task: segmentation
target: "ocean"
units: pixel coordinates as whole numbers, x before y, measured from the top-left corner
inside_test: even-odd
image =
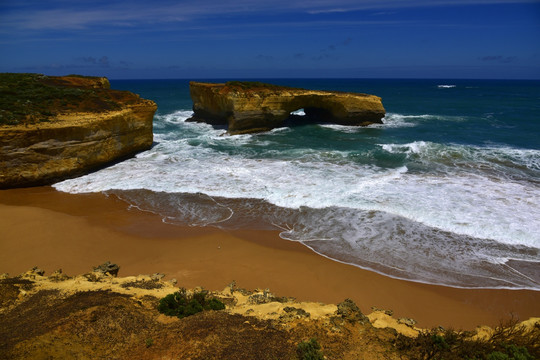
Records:
[[[154,118],[154,147],[130,159],[88,175],[54,184],[55,189],[71,193],[100,192],[117,196],[135,208],[159,214],[166,223],[195,226],[211,226],[230,229],[276,229],[283,239],[300,242],[322,256],[399,279],[464,288],[540,289],[540,81],[316,79],[272,79],[263,82],[311,89],[361,92],[380,96],[387,113],[383,124],[355,127],[321,123],[313,124],[301,122],[260,134],[228,136],[225,128],[184,121],[192,115],[188,80],[111,80],[112,88],[132,91],[158,103],[158,110]]]

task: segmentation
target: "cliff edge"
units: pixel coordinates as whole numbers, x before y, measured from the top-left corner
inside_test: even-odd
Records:
[[[238,134],[265,131],[282,126],[285,121],[293,117],[290,113],[303,108],[306,117],[312,122],[328,122],[343,125],[364,126],[375,123],[381,123],[385,113],[380,97],[366,94],[329,91],[310,90],[265,84],[256,82],[242,82],[234,81],[222,84],[212,83],[190,82],[190,91],[193,103],[194,116],[189,120],[204,122],[216,125],[227,125],[229,134]]]
[[[38,74],[0,74],[0,188],[6,188],[45,185],[85,174],[150,148],[153,142],[152,123],[157,106],[153,101],[142,99],[137,95],[126,91],[111,90],[109,81],[102,77],[85,77],[72,75],[61,77],[46,76]]]
[[[0,358],[11,359],[171,359],[337,359],[341,360],[372,359],[404,360],[424,359],[537,359],[540,355],[540,317],[521,321],[510,319],[493,328],[483,326],[471,331],[458,331],[443,328],[423,329],[415,327],[413,319],[393,317],[392,310],[372,308],[373,312],[366,316],[351,299],[346,299],[337,305],[303,301],[275,295],[267,289],[249,290],[237,287],[235,281],[220,291],[207,291],[200,287],[189,290],[177,288],[175,279],[165,280],[163,274],[117,277],[119,266],[108,262],[83,275],[69,276],[58,270],[46,277],[44,271],[36,267],[18,276],[0,275]],[[181,301],[186,298],[197,299],[214,298],[226,307],[220,310],[204,310],[199,301],[191,300],[189,306]],[[191,308],[188,313],[173,310]]]

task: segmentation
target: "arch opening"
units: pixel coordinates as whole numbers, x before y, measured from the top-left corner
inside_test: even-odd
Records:
[[[304,116],[306,115],[304,109],[305,108],[301,108],[290,112],[290,116]]]
[[[291,127],[298,126],[331,122],[333,117],[331,112],[327,109],[315,107],[302,107],[297,109],[290,112],[288,117],[284,122],[283,126]]]

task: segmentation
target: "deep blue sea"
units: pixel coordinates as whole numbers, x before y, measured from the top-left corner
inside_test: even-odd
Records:
[[[278,229],[282,238],[300,242],[323,256],[400,279],[465,288],[504,288],[540,290],[540,81],[304,79],[273,79],[265,82],[302,88],[359,92],[379,95],[387,112],[382,124],[362,127],[301,123],[260,134],[229,136],[224,128],[184,121],[192,115],[188,80],[135,80],[111,81],[112,88],[132,91],[156,102],[159,107],[154,119],[154,147],[133,158],[89,175],[55,184],[56,189],[72,193],[99,192],[116,195],[135,207],[161,215],[165,223],[232,228]]]

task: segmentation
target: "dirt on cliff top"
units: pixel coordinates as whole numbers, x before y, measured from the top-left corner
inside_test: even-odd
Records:
[[[316,90],[278,85],[254,81],[229,81],[225,83],[211,83],[191,82],[189,83],[198,86],[203,86],[218,89],[220,94],[226,94],[231,92],[235,93],[254,94],[263,94],[267,95],[272,94],[279,94],[287,91],[290,92],[312,92],[332,94],[346,94],[356,96],[365,97],[374,96],[369,94],[339,91]]]
[[[61,113],[72,112],[98,112],[118,110],[127,105],[136,103],[140,101],[140,96],[127,91],[111,90],[107,78],[72,75],[61,77],[27,73],[0,73],[0,125],[24,125],[50,121],[53,121],[55,116]]]
[[[212,294],[227,304],[227,309],[222,311],[205,311],[181,319],[160,314],[157,309],[160,297],[177,289],[169,282],[147,276],[117,278],[93,272],[75,278],[56,273],[46,278],[34,270],[17,277],[0,279],[1,308],[0,313],[0,358],[11,359],[170,359],[298,359],[298,345],[313,338],[323,347],[315,353],[328,359],[377,359],[383,356],[387,359],[399,359],[398,354],[393,344],[398,334],[392,329],[376,329],[368,321],[360,322],[337,315],[333,317],[313,312],[311,316],[288,298],[277,298],[267,291],[250,291],[230,287],[222,292]],[[314,308],[323,304],[308,305]]]
[[[533,359],[540,355],[540,318],[519,324],[515,323],[493,329],[483,327],[473,334],[441,329],[423,330],[414,328],[412,319],[393,319],[389,311],[377,310],[365,317],[351,300],[347,300],[337,306],[314,303],[299,303],[290,298],[275,296],[267,290],[247,290],[239,288],[233,283],[220,292],[210,293],[228,305],[224,311],[204,311],[181,319],[160,314],[157,309],[160,300],[164,295],[178,290],[172,281],[164,281],[161,274],[119,278],[97,271],[74,277],[57,272],[46,278],[37,268],[16,277],[0,276],[0,359],[173,359],[414,359],[440,358],[451,359],[471,358],[480,359]],[[412,331],[405,336],[404,331]]]

